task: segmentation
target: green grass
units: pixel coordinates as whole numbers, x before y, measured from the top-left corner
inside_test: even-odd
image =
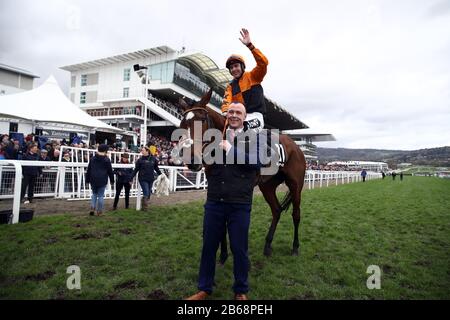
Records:
[[[269,259],[262,255],[264,239],[272,217],[262,197],[256,197],[252,213],[250,236],[250,257],[252,264],[249,281],[251,286],[250,299],[450,299],[450,181],[445,179],[418,177],[407,177],[404,181],[380,180],[304,191],[300,232],[301,252],[299,257],[290,256],[293,228],[290,213],[283,213],[273,243],[273,255]],[[37,217],[29,223],[0,226],[0,299],[180,299],[195,292],[201,246],[202,203],[197,202],[192,204],[154,208],[150,214],[130,210],[110,213],[103,217],[75,216],[66,215]],[[230,299],[232,295],[232,257],[224,267],[216,270],[216,289],[212,299]],[[367,277],[366,270],[369,265],[378,265],[382,269],[381,290],[369,290],[366,286]],[[78,265],[81,269],[81,290],[68,290],[66,268],[71,265]]]

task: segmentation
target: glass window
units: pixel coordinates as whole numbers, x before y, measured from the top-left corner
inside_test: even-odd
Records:
[[[87,84],[87,75],[81,75],[81,86],[86,86]]]
[[[80,95],[80,104],[85,104],[86,102],[86,92],[81,92]]]
[[[127,69],[124,69],[123,81],[130,81],[130,79],[131,69],[129,68],[125,68]]]
[[[129,88],[123,88],[123,96],[124,98],[128,98],[129,96]]]

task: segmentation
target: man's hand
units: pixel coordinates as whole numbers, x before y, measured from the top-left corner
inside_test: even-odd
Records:
[[[244,45],[248,46],[251,42],[249,33],[247,29],[243,28],[242,29],[240,33],[242,37],[243,38],[239,38],[239,39]]]

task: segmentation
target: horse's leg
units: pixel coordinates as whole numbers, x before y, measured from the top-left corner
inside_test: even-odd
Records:
[[[277,225],[280,218],[281,210],[281,205],[280,205],[276,195],[276,189],[279,184],[276,181],[270,180],[265,183],[259,185],[261,191],[266,201],[269,205],[271,209],[272,213],[272,222],[268,232],[266,236],[265,242],[264,253],[265,256],[270,256],[272,253],[272,248],[271,246]]]
[[[292,216],[294,227],[294,238],[293,242],[292,255],[299,255],[299,241],[298,230],[300,222],[301,216],[300,211],[301,193],[300,187],[298,181],[288,180],[287,179],[286,183],[292,195],[292,201],[293,209]]]
[[[228,250],[227,243],[227,237],[226,226],[225,228],[222,241],[221,242],[221,248],[220,252],[219,263],[223,266],[225,263],[228,257],[228,253],[227,248]]]

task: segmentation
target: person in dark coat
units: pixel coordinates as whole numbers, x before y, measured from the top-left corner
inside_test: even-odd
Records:
[[[240,103],[231,103],[228,110],[227,117],[230,129],[229,140],[222,141],[219,145],[223,152],[224,163],[220,158],[205,171],[208,179],[207,200],[204,206],[205,210],[203,224],[203,244],[198,281],[198,292],[186,300],[204,300],[207,296],[211,295],[213,290],[217,250],[227,227],[230,240],[231,250],[233,254],[233,266],[234,280],[233,289],[236,300],[247,300],[247,293],[249,289],[248,278],[249,261],[248,256],[248,241],[253,192],[257,175],[261,167],[259,156],[259,139],[252,129],[246,132],[254,135],[247,141],[243,132],[246,113],[244,105]]]
[[[13,138],[6,148],[5,153],[5,159],[16,160],[18,160],[19,156],[20,146],[20,141],[17,139],[15,139]]]
[[[361,174],[363,181],[364,182],[365,182],[367,174],[367,172],[364,168],[361,173]]]
[[[126,189],[125,190],[125,208],[128,209],[129,207],[129,198],[133,177],[133,168],[118,168],[113,171],[117,175],[116,184],[116,190],[113,208],[113,210],[116,210],[122,188]],[[121,158],[120,164],[129,164],[129,153],[124,153]]]
[[[152,156],[148,147],[144,147],[141,151],[142,156],[136,161],[135,168],[133,172],[132,179],[138,172],[138,179],[141,187],[143,191],[142,208],[143,210],[147,210],[149,201],[154,180],[154,172],[158,173],[158,176],[162,174],[158,166],[158,162],[156,158]]]
[[[21,194],[21,201],[24,199],[25,193],[28,188],[28,200],[23,203],[27,204],[33,202],[35,184],[37,177],[42,175],[42,168],[37,166],[23,166],[22,169],[23,176]],[[39,161],[38,147],[36,143],[29,144],[28,150],[22,158],[22,160],[29,161]]]
[[[40,156],[39,161],[50,161],[52,160],[48,157],[48,153],[47,149],[42,149],[40,153]]]
[[[86,174],[86,183],[90,183],[92,190],[91,205],[90,214],[92,217],[97,209],[97,215],[99,216],[103,213],[104,201],[104,194],[107,184],[109,176],[111,184],[114,184],[114,176],[110,159],[107,156],[108,146],[104,144],[99,145],[97,154],[90,160],[88,166]]]

